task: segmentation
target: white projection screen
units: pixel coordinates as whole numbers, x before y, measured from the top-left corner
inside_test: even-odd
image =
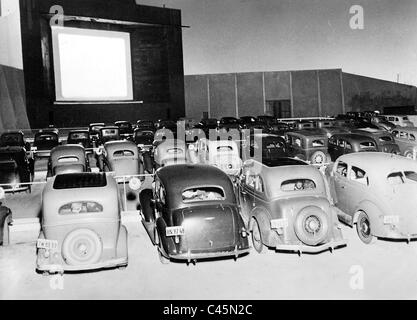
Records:
[[[55,76],[56,102],[63,102],[73,101],[80,102],[111,101],[129,101],[133,100],[130,34],[125,32],[106,31],[64,27],[52,27],[54,71]]]

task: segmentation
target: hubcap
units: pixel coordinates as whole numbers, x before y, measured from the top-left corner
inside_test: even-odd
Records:
[[[360,229],[363,236],[368,237],[369,237],[370,233],[370,229],[368,220],[366,218],[362,218],[360,224]]]
[[[316,233],[320,230],[321,226],[321,224],[319,218],[316,216],[309,216],[305,221],[305,230],[309,233],[315,234]]]

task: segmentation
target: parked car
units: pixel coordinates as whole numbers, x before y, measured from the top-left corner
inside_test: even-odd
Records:
[[[155,135],[153,131],[145,129],[137,128],[134,132],[134,136],[133,134],[135,144],[141,149],[148,149],[152,146],[154,139]]]
[[[89,130],[83,130],[79,129],[81,130],[73,130],[68,133],[67,142],[67,144],[77,144],[81,145],[85,148],[88,149],[93,147],[91,142],[91,138],[89,132]]]
[[[382,116],[374,116],[370,118],[370,122],[378,127],[383,130],[390,131],[394,129],[395,129],[396,126],[392,123],[386,120],[386,118]]]
[[[192,163],[206,164],[218,167],[230,176],[235,176],[239,175],[241,169],[242,163],[239,153],[239,147],[235,141],[227,140],[209,140],[204,138],[199,140],[196,144],[189,146],[189,156]]]
[[[399,154],[400,152],[398,145],[396,144],[393,136],[391,133],[384,130],[378,130],[367,128],[368,129],[364,129],[352,130],[352,133],[356,133],[367,136],[371,138],[375,141],[377,149],[377,151],[381,152]]]
[[[91,143],[93,147],[97,147],[98,142],[100,133],[100,129],[106,126],[105,123],[91,123],[89,126],[89,133],[91,141]]]
[[[204,165],[174,165],[159,169],[155,175],[154,187],[153,191],[148,189],[140,192],[140,200],[143,217],[143,223],[153,243],[157,245],[161,262],[165,263],[172,259],[190,262],[199,259],[232,256],[236,258],[245,253],[249,252],[249,245],[247,235],[237,202],[232,182],[224,172],[212,166]]]
[[[27,184],[33,181],[34,174],[34,164],[28,157],[25,149],[21,147],[0,147],[0,186],[7,192],[12,192],[10,193],[25,191],[31,191],[31,186]]]
[[[232,129],[235,130],[240,130],[241,128],[240,123],[239,125],[239,120],[233,117],[224,117],[220,119],[219,126],[219,130],[222,129],[228,131]]]
[[[79,271],[128,266],[127,230],[121,223],[117,184],[113,178],[100,173],[69,173],[71,174],[58,175],[47,182],[42,195],[42,213],[41,232],[37,244],[37,271],[48,273],[62,273],[68,271]]]
[[[329,138],[334,135],[337,134],[342,134],[351,132],[346,128],[341,126],[337,125],[336,121],[332,120],[318,120],[314,123],[316,128],[323,132]]]
[[[329,139],[328,144],[328,151],[331,157],[331,161],[335,161],[339,156],[346,154],[360,152],[378,152],[376,143],[373,138],[369,137],[369,136],[356,133],[349,133],[347,134],[338,134],[334,135]]]
[[[208,138],[210,137],[210,130],[214,136],[214,134],[217,134],[218,124],[218,120],[214,118],[209,118],[207,119],[202,119],[199,123],[194,126],[194,129],[199,129],[203,131],[207,139]]]
[[[138,148],[135,143],[130,141],[125,140],[123,141],[110,141],[104,144],[104,148],[103,153],[99,161],[99,167],[101,171],[106,172],[114,172],[115,177],[130,176],[137,176],[143,174],[143,164],[140,159],[139,154]]]
[[[409,240],[417,238],[417,218],[415,214],[417,186],[417,162],[392,154],[370,152],[372,153],[358,153],[341,156],[328,173],[333,200],[336,205],[340,210],[339,215],[340,220],[351,226],[355,224],[359,238],[365,243],[370,243],[374,237]]]
[[[12,214],[11,209],[3,205],[1,201],[4,199],[5,194],[4,189],[2,191],[0,187],[0,246],[5,246],[9,244],[8,235],[7,225],[8,223],[12,218]]]
[[[155,132],[156,130],[154,122],[150,120],[138,120],[136,124],[136,129],[149,130]]]
[[[32,150],[36,152],[35,153],[34,157],[37,158],[47,158],[50,156],[50,152],[52,149],[60,144],[58,134],[54,132],[46,132],[42,130],[42,131],[37,132],[34,137],[34,141]]]
[[[408,158],[414,158],[415,149],[417,152],[417,139],[416,141],[417,133],[417,127],[399,127],[391,131],[391,132],[397,145],[399,146],[400,154]]]
[[[258,161],[265,160],[272,160],[283,157],[287,156],[286,151],[286,144],[285,139],[278,135],[265,133],[251,134],[243,145],[242,158],[244,161],[250,158],[254,158],[263,157]]]
[[[244,163],[239,186],[239,194],[243,217],[248,230],[252,232],[252,241],[254,249],[260,253],[266,247],[271,247],[277,250],[315,253],[345,245],[346,243],[342,236],[336,213],[330,202],[329,195],[324,175],[316,167],[308,165],[303,161],[290,158],[278,158],[272,161],[261,162],[254,160],[249,160]]]
[[[6,146],[13,147],[22,147],[26,149],[26,151],[30,151],[31,149],[30,143],[25,140],[24,133],[21,131],[9,131],[11,132],[6,132],[0,135],[0,147],[8,147]]]
[[[71,173],[79,173],[86,172],[90,171],[89,163],[83,146],[75,144],[69,144],[58,146],[51,150],[51,153],[48,165],[48,169],[47,176],[50,177],[60,174]]]
[[[398,127],[414,127],[414,124],[409,120],[408,116],[402,115],[386,115],[385,117],[387,121],[388,121],[392,123]]]
[[[175,139],[177,132],[177,124],[175,121],[169,120],[158,120],[155,125],[156,126],[156,130],[160,130],[164,129],[169,130],[173,133]]]
[[[287,132],[287,152],[290,157],[296,157],[302,160],[308,161],[314,164],[324,164],[330,161],[330,157],[328,153],[328,139],[326,135],[320,130],[299,130],[301,131]]]
[[[162,167],[171,165],[176,164],[184,164],[188,162],[187,151],[186,145],[185,145],[184,141],[180,140],[171,139],[167,139],[158,144],[154,149],[154,165],[155,169]]]
[[[106,126],[99,129],[99,136],[98,143],[99,145],[103,145],[107,142],[112,141],[116,141],[121,140],[119,127],[115,126]]]
[[[132,139],[134,128],[133,130],[133,125],[128,121],[117,121],[113,124],[119,128],[119,133],[121,138],[124,139]]]

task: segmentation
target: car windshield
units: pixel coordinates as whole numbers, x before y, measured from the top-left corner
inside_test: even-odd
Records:
[[[222,188],[218,187],[196,187],[198,188],[193,188],[187,189],[182,192],[182,198],[184,202],[188,202],[209,201],[224,200],[225,198],[224,192]]]
[[[70,138],[71,140],[75,140],[88,139],[89,138],[88,133],[81,132],[79,133],[72,133],[70,134]]]
[[[1,144],[4,145],[19,145],[19,144],[23,143],[23,139],[21,135],[19,134],[5,134],[1,136]]]
[[[311,190],[316,189],[316,185],[314,181],[310,179],[298,178],[300,179],[293,179],[282,182],[281,186],[281,190],[284,191],[298,191]]]
[[[37,142],[52,141],[57,141],[58,139],[59,138],[55,135],[51,135],[47,134],[48,135],[37,135],[35,139]]]
[[[134,152],[130,150],[118,150],[113,153],[113,157],[117,158],[120,157],[130,157],[134,156]]]

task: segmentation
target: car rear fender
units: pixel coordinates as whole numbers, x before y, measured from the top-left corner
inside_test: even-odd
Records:
[[[353,219],[353,224],[357,224],[359,213],[364,212],[369,217],[373,232],[373,233],[377,234],[380,229],[382,233],[383,227],[382,221],[379,217],[383,214],[383,212],[377,205],[370,201],[365,200],[359,203],[355,210],[355,213]]]
[[[164,220],[160,217],[156,219],[156,231],[158,234],[159,243],[156,244],[168,255],[172,254],[171,253],[176,251],[174,240],[172,237],[166,237],[166,228],[167,226]]]
[[[271,218],[269,214],[266,209],[262,208],[257,208],[252,212],[251,217],[249,221],[248,230],[250,233],[253,229],[255,221],[258,223],[261,234],[261,236],[264,242],[268,241],[269,238],[272,231],[271,226],[271,221],[270,223]]]

